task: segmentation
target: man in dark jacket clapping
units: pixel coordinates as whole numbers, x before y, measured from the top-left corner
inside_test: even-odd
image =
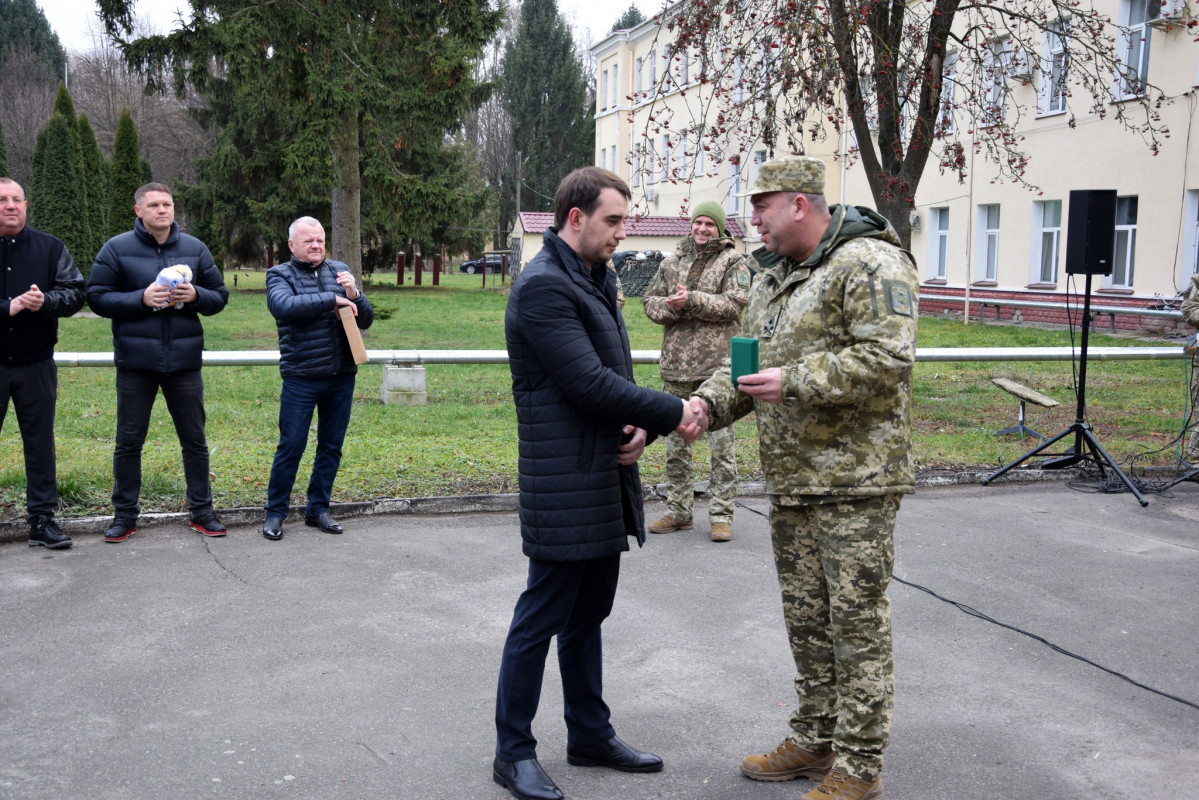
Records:
[[[97,255],[88,280],[87,301],[93,311],[112,320],[117,392],[117,432],[113,461],[114,483],[113,490],[114,522],[105,533],[105,542],[123,542],[136,530],[142,474],[141,455],[157,393],[161,389],[181,445],[191,528],[207,536],[225,536],[226,530],[213,511],[201,370],[204,341],[200,315],[213,315],[224,309],[229,295],[208,248],[200,240],[179,231],[170,188],[160,183],[147,183],[134,193],[134,230],[112,237]],[[172,288],[156,281],[162,269],[178,265],[189,267],[193,278]]]
[[[326,259],[324,227],[313,217],[301,217],[290,225],[288,244],[293,257],[267,273],[267,305],[277,324],[283,385],[280,394],[279,441],[270,474],[263,535],[273,541],[281,538],[299,463],[305,449],[313,413],[318,412],[317,447],[307,493],[305,524],[332,534],[342,534],[342,527],[330,516],[331,491],[351,413],[357,367],[336,310],[347,306],[354,315],[359,329],[367,329],[373,321],[373,310],[345,263]]]
[[[506,308],[505,331],[518,421],[520,514],[524,553],[529,559],[527,587],[517,602],[501,662],[496,711],[497,741],[493,778],[521,800],[555,800],[564,796],[537,762],[532,731],[550,639],[556,635],[568,733],[567,758],[571,765],[608,767],[627,772],[652,772],[662,769],[662,759],[629,746],[616,737],[602,693],[601,625],[612,609],[622,552],[629,549],[628,536],[645,541],[642,495],[637,463],[649,436],[663,435],[696,421],[684,400],[634,385],[628,337],[618,308],[615,275],[605,264],[622,238],[631,194],[623,180],[609,171],[587,166],[569,174],[555,196],[555,227],[546,232],[542,250],[517,277]]]

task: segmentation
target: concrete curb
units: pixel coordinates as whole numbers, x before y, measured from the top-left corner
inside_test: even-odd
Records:
[[[517,493],[405,498],[383,498],[371,501],[333,504],[335,518],[341,519],[377,515],[406,514],[415,515],[517,511],[519,497]],[[917,488],[981,483],[981,479],[995,471],[991,469],[968,469],[959,471],[927,472],[917,476]],[[1027,483],[1080,479],[1084,477],[1080,470],[1014,470],[996,481],[996,485],[1007,483]],[[59,527],[68,535],[101,534],[111,522],[112,516],[90,516],[86,517],[56,517]],[[222,522],[230,526],[261,524],[264,514],[262,507],[237,507],[217,510]],[[174,525],[185,526],[189,520],[186,512],[142,513],[138,520],[139,530]],[[28,524],[22,519],[0,522],[0,543],[25,541],[28,534]],[[745,481],[738,484],[738,497],[762,497],[765,493],[765,483],[761,481]],[[646,487],[646,500],[664,500],[668,497],[665,483]],[[1144,472],[1169,474],[1175,471],[1173,467],[1149,467]],[[696,483],[696,497],[706,497],[708,481]],[[303,514],[303,507],[292,507],[291,519]]]

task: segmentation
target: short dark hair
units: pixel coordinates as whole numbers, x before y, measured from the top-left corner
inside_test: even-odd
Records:
[[[558,188],[554,199],[555,217],[555,226],[560,230],[565,226],[571,209],[578,208],[586,215],[592,214],[599,205],[599,199],[603,190],[609,188],[618,190],[627,200],[631,201],[632,193],[625,181],[613,172],[597,167],[582,167],[573,171],[564,178]]]
[[[135,205],[140,205],[145,195],[150,192],[162,192],[174,196],[169,186],[156,182],[150,182],[138,188],[134,194],[134,199]]]

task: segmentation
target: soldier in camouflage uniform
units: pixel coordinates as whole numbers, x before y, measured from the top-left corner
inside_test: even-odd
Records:
[[[827,205],[823,195],[824,164],[808,157],[787,157],[764,164],[751,191],[754,223],[768,252],[753,254],[764,267],[755,280],[744,319],[743,335],[759,338],[761,371],[732,384],[727,363],[697,390],[692,409],[709,414],[711,427],[723,427],[755,410],[760,434],[760,455],[771,503],[771,534],[789,638],[796,666],[797,707],[790,720],[791,734],[770,753],[745,757],[741,771],[756,780],[823,779],[804,800],[882,800],[881,771],[893,704],[890,610],[885,592],[892,572],[894,523],[901,495],[914,491],[910,421],[912,374],[915,353],[918,275],[912,259],[884,219],[869,209]]]
[[[739,331],[741,315],[747,301],[751,278],[743,255],[736,252],[733,240],[725,228],[725,213],[719,204],[710,201],[698,204],[692,214],[692,233],[681,240],[674,254],[664,259],[643,298],[646,317],[664,327],[660,367],[664,391],[686,400],[711,375],[729,354],[729,339]],[[731,426],[707,434],[711,457],[709,517],[712,541],[727,541],[732,538],[733,505],[737,486],[734,434]],[[691,446],[676,432],[667,437],[665,473],[668,487],[668,513],[647,527],[652,534],[692,528],[694,489]]]

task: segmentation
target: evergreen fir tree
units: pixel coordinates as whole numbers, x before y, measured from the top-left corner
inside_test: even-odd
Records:
[[[133,195],[143,184],[136,131],[128,109],[122,109],[115,134],[107,218],[108,237],[131,230],[135,216],[133,210],[134,200]]]
[[[88,219],[92,237],[92,254],[97,253],[106,240],[108,206],[110,202],[109,181],[109,167],[99,148],[86,114],[80,114],[78,121],[78,133],[83,152],[83,162],[82,183],[87,187],[88,207]],[[91,259],[82,259],[77,262],[86,277],[91,265]]]
[[[583,68],[576,54],[570,30],[558,10],[555,0],[526,0],[521,6],[521,17],[516,36],[509,43],[505,51],[503,66],[507,109],[512,119],[511,138],[513,151],[522,151],[526,159],[523,171],[522,211],[549,211],[557,185],[565,175],[575,168],[594,163],[594,116]]]
[[[61,239],[78,264],[91,261],[95,254],[91,249],[91,235],[85,214],[80,213],[78,194],[80,177],[74,152],[77,148],[77,137],[75,125],[62,114],[54,113],[44,130],[42,164],[37,193],[30,202],[30,224]]]

